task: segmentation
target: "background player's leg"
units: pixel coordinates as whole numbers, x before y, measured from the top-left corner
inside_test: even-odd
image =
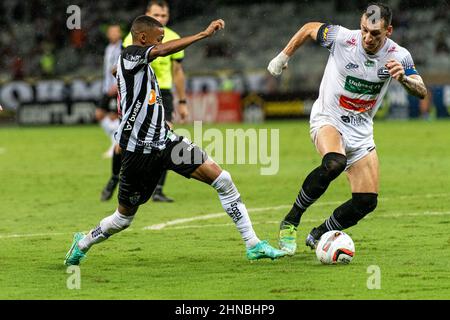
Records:
[[[302,214],[325,192],[331,182],[345,169],[347,161],[341,135],[334,127],[328,125],[319,129],[316,140],[316,148],[323,158],[320,166],[316,168],[308,175],[303,183],[298,195],[291,210],[283,220],[296,227],[299,225]]]
[[[166,123],[169,125],[170,129],[173,129],[173,125],[172,121],[173,117],[173,96],[170,90],[162,90],[162,96],[164,108],[164,112]],[[168,171],[166,169],[161,175],[155,190],[152,196],[152,200],[156,202],[166,202],[170,203],[175,201],[173,199],[165,195],[163,191],[163,188],[165,184]]]
[[[112,173],[110,178],[108,182],[102,191],[101,196],[101,201],[105,201],[110,200],[118,183],[121,166],[121,152],[120,147],[117,143],[115,146],[113,155],[112,160]]]
[[[164,187],[167,175],[167,170],[165,170],[162,174],[159,180],[154,193],[152,197],[152,200],[156,202],[173,202],[175,201],[171,198],[166,196],[163,192],[163,187]]]
[[[352,165],[347,172],[347,175],[351,186],[352,194],[352,198],[339,207],[335,209],[333,213],[323,224],[318,227],[313,229],[310,234],[315,241],[310,241],[310,245],[317,241],[323,233],[333,230],[343,230],[355,225],[369,213],[376,209],[377,204],[377,200],[379,185],[379,165],[376,150],[374,150],[366,156]]]
[[[112,98],[105,95],[102,98],[98,106],[95,111],[95,115],[96,119],[105,133],[111,140],[111,147],[102,155],[107,158],[112,158],[114,145],[115,143],[113,135],[116,130],[118,129],[120,121],[119,122],[118,116],[114,112],[110,112],[109,105]]]

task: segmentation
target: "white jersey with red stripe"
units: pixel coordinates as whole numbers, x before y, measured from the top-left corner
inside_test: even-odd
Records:
[[[323,125],[330,124],[336,127],[343,136],[348,148],[354,150],[360,147],[370,148],[370,144],[373,144],[373,118],[381,104],[392,78],[385,66],[388,60],[394,59],[402,63],[406,75],[417,74],[411,55],[406,49],[400,46],[391,39],[387,39],[383,47],[375,55],[368,55],[362,45],[362,35],[360,30],[350,30],[340,26],[323,24],[317,35],[317,41],[329,50],[330,54],[320,87],[319,96],[312,108],[310,121],[311,125],[311,132],[314,140],[318,129]]]

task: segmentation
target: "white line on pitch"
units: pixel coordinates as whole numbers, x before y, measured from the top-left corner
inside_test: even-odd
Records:
[[[34,234],[12,234],[0,235],[0,239],[15,238],[32,237],[51,236],[57,236],[61,235],[74,234],[72,233],[36,233]]]
[[[224,212],[219,212],[221,213],[215,213],[204,215],[196,216],[189,218],[185,218],[172,220],[167,222],[153,225],[144,227],[143,229],[146,230],[160,230],[168,226],[186,223],[189,222],[201,220],[206,220],[223,217],[228,215]],[[268,207],[249,209],[248,210],[249,213],[254,212],[283,209],[290,207],[291,206],[283,205],[282,206]]]
[[[443,216],[450,215],[450,211],[444,212],[426,212],[405,213],[399,213],[384,215],[380,215],[368,216],[369,220],[380,218],[394,218],[405,217],[428,216]],[[167,230],[191,229],[203,228],[233,226],[235,223],[225,223],[223,224],[214,224],[198,225],[176,226],[172,227],[168,227]],[[325,218],[318,218],[314,219],[302,219],[302,222],[311,223],[323,222]],[[252,222],[253,225],[272,224],[279,224],[281,221],[267,221],[263,222]]]
[[[188,218],[184,218],[171,220],[166,222],[147,226],[142,229],[146,230],[160,230],[165,228],[169,226],[187,223],[195,221],[214,219],[223,217],[228,215],[224,211],[219,213],[215,213],[203,215],[196,216]],[[408,195],[396,197],[395,200],[402,199],[412,199],[417,197],[424,198],[430,198],[437,197],[450,196],[450,193],[442,193],[438,194],[414,195],[406,196]],[[272,210],[284,209],[292,207],[292,205],[282,205],[280,206],[248,209],[248,213],[257,212]],[[331,201],[327,202],[322,202],[314,204],[315,207],[320,206],[336,205],[344,203],[343,201]],[[392,198],[381,198],[380,201],[388,201],[393,200]]]
[[[215,213],[191,217],[192,218],[177,219],[162,223],[144,227],[142,230],[160,230],[169,226],[186,223],[194,221],[213,219],[228,216],[223,212]],[[22,238],[31,237],[56,236],[65,235],[73,235],[74,232],[63,232],[61,233],[41,233],[19,234],[0,234],[0,239]],[[381,198],[380,201],[385,201],[403,199],[423,198],[446,197],[450,196],[450,193],[440,193],[436,194],[414,195],[406,195],[393,198]],[[377,217],[384,217],[388,218],[393,217],[409,216],[434,215],[438,216],[441,215],[448,215],[450,212],[416,212],[418,213],[402,214],[397,214],[381,215]],[[266,207],[249,209],[248,212],[261,212],[270,210],[274,210],[290,208],[290,205],[280,205],[282,206]],[[315,203],[314,206],[324,206],[340,204],[343,202],[341,201],[332,201],[328,202]],[[169,229],[178,229],[199,227],[203,228],[203,226],[196,226],[193,225],[189,226],[172,227]],[[304,222],[317,222],[321,219],[303,219]],[[220,226],[221,224],[213,224],[209,226]],[[124,231],[133,231],[132,227]],[[222,225],[233,225],[232,223],[222,224]]]

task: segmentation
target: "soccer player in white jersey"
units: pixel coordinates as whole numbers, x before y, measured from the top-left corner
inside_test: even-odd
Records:
[[[211,36],[216,32],[224,28],[224,20],[213,21],[204,31],[194,35],[162,43],[164,35],[163,25],[152,17],[140,16],[134,20],[132,27],[133,44],[124,49],[119,57],[117,74],[119,110],[122,116],[116,139],[123,151],[121,172],[119,182],[119,205],[113,214],[105,218],[87,234],[76,233],[65,260],[65,265],[78,265],[89,249],[94,245],[106,240],[111,236],[127,228],[133,220],[139,206],[147,202],[155,190],[162,171],[171,170],[187,178],[192,178],[208,184],[216,190],[223,207],[235,224],[247,248],[247,259],[252,260],[263,258],[275,259],[284,256],[286,252],[273,248],[265,241],[260,241],[253,229],[247,210],[229,173],[223,170],[198,147],[185,138],[175,135],[165,120],[162,96],[156,76],[150,65],[151,61],[160,56],[166,56],[182,50],[193,43]]]
[[[320,87],[319,96],[312,108],[310,119],[310,130],[311,138],[322,158],[322,163],[307,176],[292,208],[280,224],[279,239],[280,248],[293,255],[297,248],[296,240],[297,230],[302,215],[326,190],[331,182],[345,170],[350,183],[352,198],[334,210],[330,217],[319,226],[311,230],[306,240],[306,245],[315,248],[322,234],[331,230],[342,230],[353,226],[376,208],[379,189],[379,164],[373,136],[373,118],[379,107],[392,79],[399,82],[409,93],[422,99],[427,95],[426,86],[416,70],[410,53],[389,38],[393,32],[391,8],[381,3],[375,3],[368,6],[362,15],[360,23],[360,30],[350,30],[342,26],[313,22],[305,24],[291,39],[282,52],[269,63],[268,70],[273,76],[279,76],[287,65],[289,59],[306,40],[312,39],[329,50],[330,54]]]

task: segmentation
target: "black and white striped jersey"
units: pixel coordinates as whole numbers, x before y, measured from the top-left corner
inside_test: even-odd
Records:
[[[161,94],[154,72],[150,65],[151,60],[148,59],[148,55],[154,46],[146,47],[131,45],[124,49],[120,55],[117,68],[118,98],[118,107],[121,118],[121,122],[115,137],[123,150],[140,153],[150,153],[152,149],[157,149],[161,150],[165,148],[165,143],[169,130],[169,128],[165,122],[164,111]]]

